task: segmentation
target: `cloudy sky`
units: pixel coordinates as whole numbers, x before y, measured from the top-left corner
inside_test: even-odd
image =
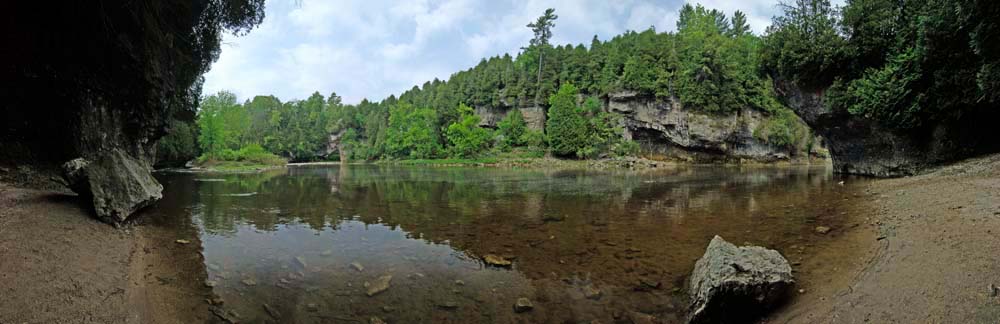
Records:
[[[754,31],[761,34],[776,12],[778,0],[500,0],[268,0],[265,22],[245,37],[225,36],[220,57],[206,76],[205,94],[231,90],[242,100],[261,94],[273,94],[284,101],[305,98],[317,90],[325,96],[335,91],[348,103],[356,103],[365,98],[379,100],[435,78],[445,80],[452,73],[472,67],[482,58],[507,53],[514,55],[531,39],[532,33],[525,25],[540,15],[547,7],[555,8],[559,17],[553,30],[552,44],[588,44],[595,34],[603,41],[628,30],[644,30],[652,26],[658,31],[674,30],[679,8],[688,1],[723,10],[730,16],[735,9],[745,12]]]

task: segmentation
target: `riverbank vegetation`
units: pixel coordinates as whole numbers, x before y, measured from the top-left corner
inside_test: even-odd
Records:
[[[766,70],[786,77],[806,88],[828,89],[826,97],[829,108],[872,119],[888,127],[900,130],[932,127],[978,110],[993,109],[1000,98],[1000,34],[996,21],[1000,13],[1000,5],[990,1],[961,0],[955,1],[911,0],[906,1],[852,0],[843,8],[832,7],[828,0],[798,0],[782,5],[783,15],[776,17],[768,31],[760,54]]]
[[[482,60],[476,67],[453,74],[448,80],[434,80],[378,102],[363,100],[357,104],[344,104],[335,92],[326,97],[317,92],[306,99],[283,102],[273,96],[257,96],[240,104],[232,93],[224,91],[204,98],[197,122],[197,143],[202,157],[228,158],[221,150],[237,151],[253,143],[272,154],[297,162],[344,158],[351,161],[426,159],[479,159],[517,152],[529,157],[549,155],[565,158],[594,158],[637,155],[640,145],[624,139],[621,118],[607,109],[609,95],[626,92],[655,101],[678,101],[691,112],[722,117],[735,115],[742,109],[752,109],[767,118],[752,131],[755,138],[774,146],[806,151],[811,145],[808,127],[777,97],[770,71],[792,69],[777,63],[789,58],[774,53],[786,33],[783,26],[795,24],[799,16],[779,17],[767,36],[757,36],[750,31],[744,14],[737,11],[732,17],[698,5],[684,5],[680,12],[676,32],[630,31],[603,42],[595,37],[589,45],[553,45],[548,42],[558,17],[551,10],[530,25],[536,37],[515,57],[506,54]],[[543,109],[547,114],[543,129],[529,128],[521,108]],[[475,112],[480,109],[498,109],[506,113],[500,123],[486,125]],[[822,0],[802,0],[787,8],[797,8]],[[190,132],[174,132],[171,136],[192,136]],[[188,143],[167,137],[165,143]]]

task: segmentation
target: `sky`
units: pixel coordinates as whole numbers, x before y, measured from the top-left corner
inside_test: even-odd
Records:
[[[204,94],[211,94],[223,90],[233,91],[241,101],[257,95],[274,95],[283,101],[306,98],[317,91],[326,96],[335,91],[349,105],[366,98],[377,101],[437,78],[444,81],[453,73],[473,67],[483,58],[508,53],[514,56],[533,36],[526,24],[535,20],[547,8],[555,8],[558,15],[550,42],[555,45],[589,43],[595,34],[603,41],[629,30],[641,31],[653,27],[660,32],[674,30],[680,8],[686,1],[722,10],[729,16],[737,9],[746,13],[754,33],[762,33],[778,10],[777,0],[402,0],[267,0],[265,21],[246,36],[225,35],[221,55],[205,76]]]

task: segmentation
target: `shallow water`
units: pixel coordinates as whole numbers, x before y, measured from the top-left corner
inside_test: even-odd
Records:
[[[687,301],[683,291],[684,280],[714,234],[736,243],[761,245],[777,249],[792,260],[801,257],[803,247],[823,244],[813,232],[818,217],[828,226],[838,227],[839,202],[853,194],[851,187],[836,184],[841,179],[822,167],[678,167],[641,173],[491,168],[337,165],[292,167],[260,174],[159,174],[166,197],[155,210],[156,225],[168,228],[180,237],[197,233],[190,241],[202,244],[206,281],[225,302],[223,308],[246,322],[367,323],[373,315],[392,323],[612,322],[642,313],[671,322],[682,319]],[[495,267],[483,263],[487,253],[513,261],[511,267]],[[514,302],[522,296],[532,301],[534,310],[515,313]],[[388,289],[368,297],[369,289],[391,275]]]

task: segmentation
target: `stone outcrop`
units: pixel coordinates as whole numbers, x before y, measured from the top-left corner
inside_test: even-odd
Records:
[[[776,306],[785,299],[795,282],[788,261],[776,251],[756,246],[737,247],[716,235],[711,241],[704,255],[697,262],[690,278],[689,294],[692,302],[687,323],[736,323],[749,322]]]
[[[779,80],[776,84],[777,93],[783,97],[791,109],[805,121],[813,131],[825,139],[835,171],[841,173],[886,177],[892,177],[912,175],[927,167],[976,155],[1000,150],[1000,141],[996,141],[990,131],[1000,114],[998,110],[967,113],[945,122],[905,131],[889,129],[872,120],[851,114],[847,110],[831,110],[824,101],[825,89],[804,89],[790,82]]]
[[[803,155],[794,148],[771,145],[753,135],[755,129],[770,118],[764,114],[749,108],[740,110],[735,114],[711,115],[685,109],[676,98],[660,99],[641,95],[632,91],[621,91],[607,95],[603,103],[603,109],[622,116],[624,137],[638,142],[643,150],[643,154],[651,158],[697,162],[736,161],[746,160],[768,162],[787,160]],[[476,107],[475,112],[481,119],[480,126],[494,128],[509,113],[516,110],[522,113],[530,129],[539,130],[544,129],[546,110],[539,106],[519,107],[501,106],[497,107]],[[805,153],[825,154],[821,139],[815,139],[814,151]]]
[[[106,154],[100,155],[97,160],[92,162],[82,158],[75,159],[64,164],[64,178],[71,189],[85,198],[92,200],[95,214],[102,220],[109,223],[116,224],[123,222],[134,212],[155,202],[161,198],[162,187],[152,176],[148,165],[116,149]]]
[[[481,118],[479,126],[490,128],[496,128],[499,122],[509,113],[515,110],[521,112],[526,124],[529,129],[540,131],[544,129],[546,118],[546,112],[544,108],[539,106],[531,106],[517,107],[504,106],[500,107],[476,107],[474,110],[475,114]]]
[[[755,129],[767,120],[768,116],[749,108],[742,109],[733,114],[719,115],[711,115],[685,109],[676,98],[660,99],[641,96],[631,90],[609,94],[606,106],[606,110],[623,116],[623,124],[626,138],[636,140],[643,148],[644,153],[650,156],[699,162],[723,160],[727,161],[744,159],[758,161],[769,161],[786,160],[798,153],[794,148],[778,147],[769,144],[753,135]]]
[[[156,141],[166,134],[169,119],[190,120],[194,118],[194,108],[200,94],[201,76],[218,55],[221,36],[226,31],[246,31],[263,20],[263,1],[257,0],[229,3],[218,0],[195,0],[181,4],[170,2],[145,2],[137,6],[95,2],[44,3],[27,1],[3,2],[0,7],[4,29],[0,39],[11,46],[0,52],[0,81],[4,85],[0,91],[0,166],[26,169],[31,179],[0,178],[15,185],[51,189],[61,174],[63,164],[70,168],[66,178],[70,188],[82,196],[92,198],[98,218],[111,222],[120,222],[137,210],[159,199],[161,188],[150,174]]]

